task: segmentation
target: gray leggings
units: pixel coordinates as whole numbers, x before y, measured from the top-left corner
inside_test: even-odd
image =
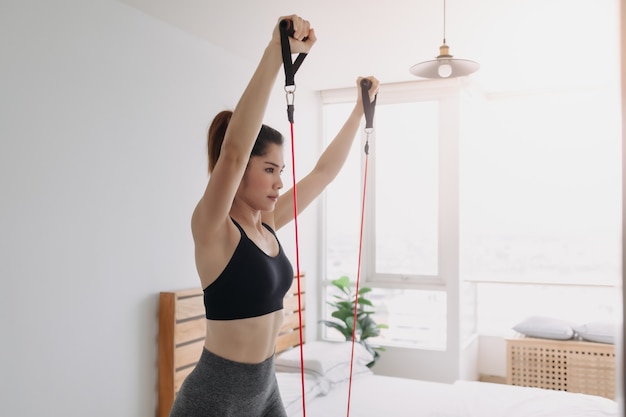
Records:
[[[258,364],[249,364],[236,362],[223,358],[204,349],[199,362],[183,383],[170,412],[170,417],[287,417],[280,395],[275,374],[273,356]]]

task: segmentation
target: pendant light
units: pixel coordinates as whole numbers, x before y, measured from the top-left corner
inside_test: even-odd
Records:
[[[446,42],[446,0],[443,0],[443,43],[439,49],[440,52],[436,59],[419,63],[412,66],[409,69],[412,74],[419,77],[433,79],[450,78],[468,75],[479,69],[479,64],[474,61],[462,59],[455,59],[449,52],[449,48]]]

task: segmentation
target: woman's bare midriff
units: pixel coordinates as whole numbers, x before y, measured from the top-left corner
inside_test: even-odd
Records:
[[[205,343],[205,348],[216,355],[235,362],[255,364],[262,362],[274,354],[276,339],[283,322],[283,311],[279,310],[262,316],[250,318],[233,320],[207,320],[207,329]]]

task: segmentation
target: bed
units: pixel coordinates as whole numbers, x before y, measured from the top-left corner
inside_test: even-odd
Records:
[[[350,407],[350,415],[357,417],[379,417],[383,416],[406,417],[424,416],[443,417],[619,417],[617,402],[604,397],[553,390],[474,381],[457,381],[451,384],[376,375],[364,365],[371,359],[367,351],[356,344]],[[160,293],[159,332],[159,388],[158,417],[166,417],[182,380],[193,369],[202,349],[204,334],[203,302],[201,288]],[[349,366],[351,343],[312,341],[304,344],[305,370],[306,415],[310,417],[322,417],[347,414]],[[277,340],[276,373],[288,417],[303,417],[302,410],[298,320],[298,286],[296,278],[285,300],[285,323]],[[306,287],[302,276],[301,289]],[[305,295],[302,291],[303,309]]]
[[[610,399],[599,396],[561,391],[484,382],[459,380],[451,384],[375,375],[365,366],[372,358],[358,343],[355,347],[355,361],[349,414],[356,417],[379,417],[383,416],[406,417],[424,416],[453,417],[618,417],[618,404]],[[323,342],[316,341],[304,344],[306,377],[306,415],[314,417],[347,414],[350,343]],[[302,417],[299,375],[299,349],[292,349],[278,355],[276,359],[277,375],[284,403],[290,417]]]

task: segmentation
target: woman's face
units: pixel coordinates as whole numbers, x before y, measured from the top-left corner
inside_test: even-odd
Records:
[[[249,161],[247,168],[237,194],[238,198],[255,210],[268,211],[273,211],[279,196],[279,191],[283,186],[281,175],[284,168],[283,146],[275,144],[270,144],[267,148],[265,155],[259,156],[252,156]]]

